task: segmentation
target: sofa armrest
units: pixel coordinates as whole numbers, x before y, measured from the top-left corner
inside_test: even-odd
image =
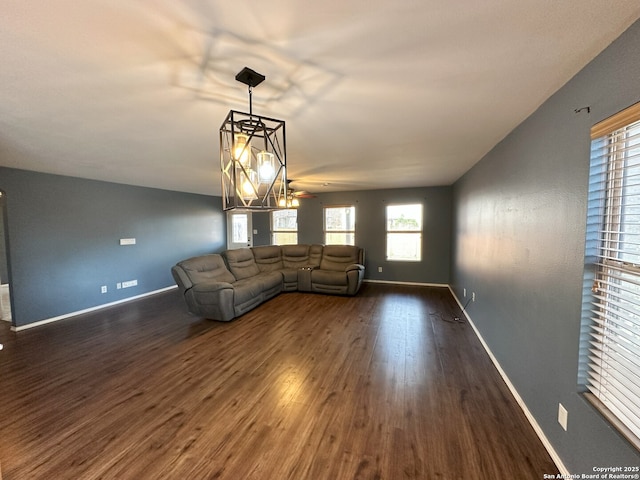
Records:
[[[358,264],[353,264],[351,265],[350,265],[345,268],[345,272],[354,271],[356,270],[360,271],[364,271],[365,269],[364,265]]]
[[[177,265],[176,265],[171,268],[171,272],[175,282],[178,286],[182,294],[193,286],[193,284],[190,279],[188,275],[184,270],[184,269]]]
[[[361,287],[364,277],[365,267],[360,264],[353,264],[347,267],[345,271],[347,278],[348,285],[346,294],[350,295],[355,295]]]
[[[234,289],[233,285],[227,282],[214,280],[204,280],[196,284],[185,292],[184,297],[189,311],[193,314],[220,321],[227,321],[231,320],[235,317],[234,306]]]

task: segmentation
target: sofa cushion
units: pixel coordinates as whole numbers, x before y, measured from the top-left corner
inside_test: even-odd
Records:
[[[205,281],[194,285],[192,290],[195,297],[196,303],[204,305],[220,303],[221,295],[230,295],[229,299],[233,299],[233,287],[230,283],[213,281]],[[228,292],[223,292],[224,290],[228,290]]]
[[[255,261],[253,253],[250,248],[240,248],[238,249],[227,250],[223,252],[223,256],[226,258],[229,269],[237,281],[255,276],[261,273]]]
[[[295,269],[309,265],[309,245],[295,245],[285,245],[281,246],[283,266],[284,268]]]
[[[233,286],[235,295],[234,296],[234,306],[240,305],[253,299],[258,299],[262,300],[262,294],[264,287],[262,282],[258,278],[254,277],[255,278],[247,278],[235,282]]]
[[[322,259],[320,263],[320,269],[324,270],[344,272],[347,266],[360,263],[360,248],[355,246],[347,245],[326,245],[323,250]]]
[[[223,259],[220,254],[210,254],[192,258],[179,262],[177,265],[185,271],[189,278],[190,282],[194,285],[208,281],[213,280],[220,282],[224,282],[231,283],[235,281],[235,278],[227,268]]]
[[[263,272],[257,277],[260,281],[262,285],[262,290],[265,300],[273,297],[283,291],[283,276],[280,271],[274,271],[272,272]]]
[[[252,248],[255,261],[258,267],[261,272],[271,272],[279,270],[283,268],[282,253],[282,249],[278,246],[260,246]]]
[[[309,247],[309,265],[313,266],[318,267],[320,266],[324,248],[322,245],[314,244]]]
[[[331,285],[340,286],[348,286],[348,279],[347,275],[343,272],[320,269],[316,269],[311,271],[311,280],[313,284]]]

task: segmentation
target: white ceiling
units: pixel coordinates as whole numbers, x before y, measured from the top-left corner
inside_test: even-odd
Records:
[[[325,0],[321,1],[281,0],[1,0],[0,19],[0,165],[31,170],[205,194],[220,194],[218,129],[229,109],[248,110],[247,88],[233,78],[246,65],[268,77],[254,92],[254,113],[286,120],[289,176],[297,181],[293,186],[313,192],[451,184],[640,16],[639,0]]]

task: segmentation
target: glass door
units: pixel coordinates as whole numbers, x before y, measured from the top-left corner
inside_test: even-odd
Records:
[[[249,212],[228,212],[227,217],[227,249],[234,249],[246,247],[250,247],[253,245],[252,224],[252,214]]]

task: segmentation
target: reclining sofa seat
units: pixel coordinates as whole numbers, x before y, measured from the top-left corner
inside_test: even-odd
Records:
[[[236,280],[233,286],[235,292],[234,305],[236,316],[239,316],[280,293],[283,288],[283,281],[282,274],[275,270],[270,270],[260,271],[250,248],[239,248],[241,249],[225,250],[222,255]]]
[[[228,250],[221,254],[210,254],[181,261],[172,268],[172,274],[184,297],[189,311],[194,314],[217,320],[228,321],[247,312],[283,291],[301,291],[350,295],[355,295],[360,287],[364,276],[364,249],[353,246],[290,245],[278,246],[266,246]]]
[[[229,321],[236,317],[234,306],[234,286],[231,284],[236,282],[235,278],[227,268],[223,258],[218,254],[209,254],[188,259],[180,262],[171,269],[172,275],[182,294],[190,312],[199,315],[209,318],[222,321]]]
[[[359,289],[362,283],[364,275],[364,253],[362,248],[343,245],[328,245],[323,247],[322,257],[319,268],[311,271],[311,292],[354,295]]]
[[[290,276],[284,271],[282,253],[282,248],[278,246],[261,246],[251,248],[256,265],[260,272],[280,272],[283,276],[283,291],[292,291],[296,289],[296,285],[295,282],[292,283]]]

